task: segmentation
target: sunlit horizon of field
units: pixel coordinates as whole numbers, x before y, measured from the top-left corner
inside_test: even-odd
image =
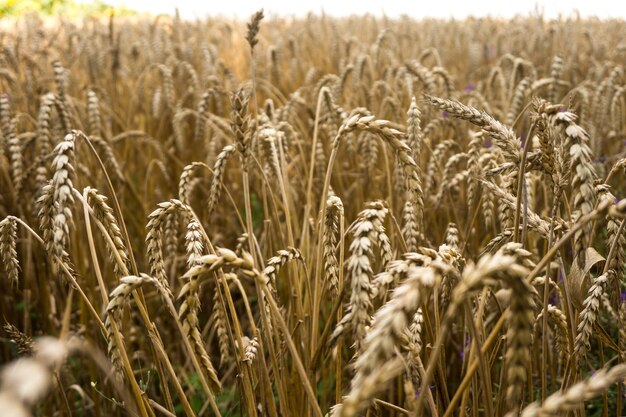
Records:
[[[183,18],[200,18],[211,16],[235,17],[241,19],[246,19],[259,8],[263,8],[268,16],[292,16],[301,17],[309,13],[324,14],[333,17],[368,14],[379,17],[399,17],[405,15],[414,19],[427,18],[451,18],[462,19],[468,17],[490,17],[510,18],[517,16],[543,15],[545,18],[570,17],[626,18],[626,2],[607,0],[588,1],[582,0],[562,1],[558,0],[524,1],[513,2],[492,0],[466,1],[460,0],[450,0],[445,2],[429,1],[409,1],[393,0],[388,1],[372,0],[322,1],[288,2],[281,0],[252,1],[238,0],[231,1],[183,2],[176,2],[169,0],[110,0],[106,3],[116,6],[122,5],[141,12],[173,14],[176,7]]]

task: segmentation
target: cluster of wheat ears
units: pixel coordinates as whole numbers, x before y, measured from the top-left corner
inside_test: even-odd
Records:
[[[260,11],[246,25],[219,19],[191,22],[174,17],[42,22],[35,15],[4,23],[0,32],[0,314],[3,328],[0,343],[0,413],[3,417],[44,416],[333,416],[486,416],[621,415],[626,373],[625,223],[626,75],[626,26],[623,21],[519,19],[447,21],[356,17],[343,20],[312,16],[301,20],[265,19]]]

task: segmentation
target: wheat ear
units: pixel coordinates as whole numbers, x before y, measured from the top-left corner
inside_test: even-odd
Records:
[[[16,250],[17,232],[17,224],[15,218],[9,216],[0,222],[0,253],[9,282],[13,286],[17,286],[19,277],[19,263]]]
[[[208,212],[209,216],[212,214],[220,200],[220,196],[223,185],[223,178],[226,165],[230,157],[236,149],[234,145],[226,145],[218,155],[213,168],[213,177],[210,189],[208,204]]]
[[[111,207],[107,203],[107,197],[98,193],[98,191],[88,186],[84,191],[87,197],[87,203],[92,207],[95,217],[102,222],[114,245],[110,250],[116,250],[123,265],[119,265],[118,262],[114,262],[114,270],[116,275],[120,277],[126,274],[130,267],[130,259],[129,252],[127,248],[118,222]],[[113,261],[114,257],[111,252],[110,257]]]
[[[587,352],[590,348],[590,339],[593,332],[593,327],[597,321],[603,296],[605,296],[608,289],[608,285],[614,272],[611,270],[606,273],[599,276],[593,280],[593,284],[589,288],[587,296],[583,302],[583,309],[580,314],[580,321],[578,325],[578,331],[574,343],[574,355],[579,364],[583,362]]]
[[[79,133],[78,131],[72,131],[65,136],[63,140],[56,146],[54,152],[55,156],[52,165],[53,176],[52,181],[52,195],[54,211],[52,226],[53,232],[52,231],[53,252],[57,257],[61,258],[65,252],[69,243],[69,234],[72,223],[72,207],[74,200],[72,193],[73,185],[72,179],[74,172],[73,163],[75,148],[75,140]]]
[[[554,417],[562,415],[569,411],[577,409],[583,402],[594,398],[602,394],[613,384],[617,382],[621,382],[626,376],[626,365],[622,364],[614,367],[608,370],[604,369],[595,373],[591,378],[580,382],[570,387],[564,392],[560,391],[555,393],[550,396],[541,404],[537,403],[533,403],[524,408],[521,413],[521,417]]]
[[[215,369],[205,348],[199,328],[198,312],[200,307],[200,300],[198,295],[199,287],[199,281],[197,276],[189,278],[180,291],[178,298],[182,298],[183,301],[179,309],[178,315],[182,322],[183,335],[189,338],[194,351],[208,378],[212,390],[219,392],[221,389],[221,385]],[[202,229],[201,225],[195,220],[191,220],[187,226],[187,232],[185,237],[187,252],[187,262],[189,269],[199,264],[199,260],[203,254],[204,248]]]
[[[122,381],[124,368],[121,357],[120,348],[116,334],[119,335],[119,341],[123,344],[123,337],[119,330],[121,322],[123,308],[131,294],[134,290],[139,288],[144,284],[154,282],[154,278],[142,273],[140,276],[128,276],[121,278],[120,283],[109,295],[110,301],[106,308],[105,319],[104,323],[106,331],[106,337],[108,345],[107,349],[110,358],[115,370],[115,376],[117,380]]]
[[[331,340],[336,340],[344,331],[348,327],[352,329],[356,350],[359,351],[362,341],[365,336],[366,330],[370,323],[370,317],[374,293],[370,281],[373,274],[371,259],[373,255],[372,247],[379,242],[380,232],[388,210],[381,202],[368,203],[367,208],[361,212],[352,229],[353,240],[350,246],[351,255],[347,262],[347,269],[352,292],[346,313],[331,336]]]
[[[336,252],[340,224],[344,215],[344,210],[342,201],[336,196],[329,196],[327,200],[327,209],[325,219],[326,227],[324,230],[324,249],[323,253],[324,263],[324,267],[326,282],[330,289],[331,294],[336,298],[339,294],[339,265]]]
[[[527,370],[530,360],[530,347],[532,343],[532,332],[534,321],[533,309],[534,305],[533,295],[537,293],[532,286],[523,279],[529,274],[529,269],[524,264],[531,266],[528,259],[529,253],[521,248],[519,243],[509,243],[494,255],[485,255],[481,257],[476,265],[468,264],[464,269],[462,279],[453,291],[453,299],[448,313],[451,317],[472,293],[486,286],[495,286],[499,280],[512,290],[509,319],[509,327],[507,333],[507,348],[505,358],[507,369],[506,375],[508,387],[506,393],[506,400],[509,411],[517,409],[522,398],[522,393],[527,377]]]
[[[351,384],[350,391],[341,404],[336,405],[331,411],[331,417],[353,417],[370,404],[375,394],[380,391],[404,369],[402,358],[396,354],[396,347],[402,345],[405,338],[405,334],[419,306],[426,301],[433,287],[439,283],[441,278],[441,272],[449,269],[447,265],[440,263],[426,267],[408,266],[407,280],[395,290],[390,301],[378,310],[374,317],[372,327],[363,341],[362,351],[354,363],[356,372]]]

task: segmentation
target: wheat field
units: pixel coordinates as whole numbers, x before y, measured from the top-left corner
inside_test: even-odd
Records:
[[[55,416],[373,417],[378,416],[622,416],[626,387],[626,231],[626,177],[626,24],[622,20],[518,18],[512,19],[422,20],[355,17],[341,19],[313,15],[300,19],[265,18],[260,10],[247,23],[217,19],[186,21],[175,16],[48,19],[30,15],[1,22],[0,32],[0,362],[0,415],[4,417]]]

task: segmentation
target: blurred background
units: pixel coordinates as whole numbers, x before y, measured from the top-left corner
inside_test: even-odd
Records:
[[[516,16],[541,15],[546,18],[573,17],[626,18],[626,2],[619,0],[558,0],[505,2],[500,0],[461,0],[431,1],[416,0],[412,1],[398,0],[332,0],[297,2],[288,2],[281,0],[247,1],[240,0],[183,2],[167,0],[0,0],[0,16],[7,16],[19,14],[34,10],[46,14],[65,14],[69,15],[92,14],[105,14],[114,11],[118,14],[128,14],[145,13],[154,15],[163,14],[173,14],[177,7],[181,18],[192,19],[219,15],[229,18],[247,19],[252,13],[262,7],[268,16],[301,16],[310,13],[325,14],[338,17],[352,15],[371,14],[377,16],[397,17],[405,15],[415,18],[454,18],[461,19],[469,16],[480,17],[487,16],[509,18]]]

